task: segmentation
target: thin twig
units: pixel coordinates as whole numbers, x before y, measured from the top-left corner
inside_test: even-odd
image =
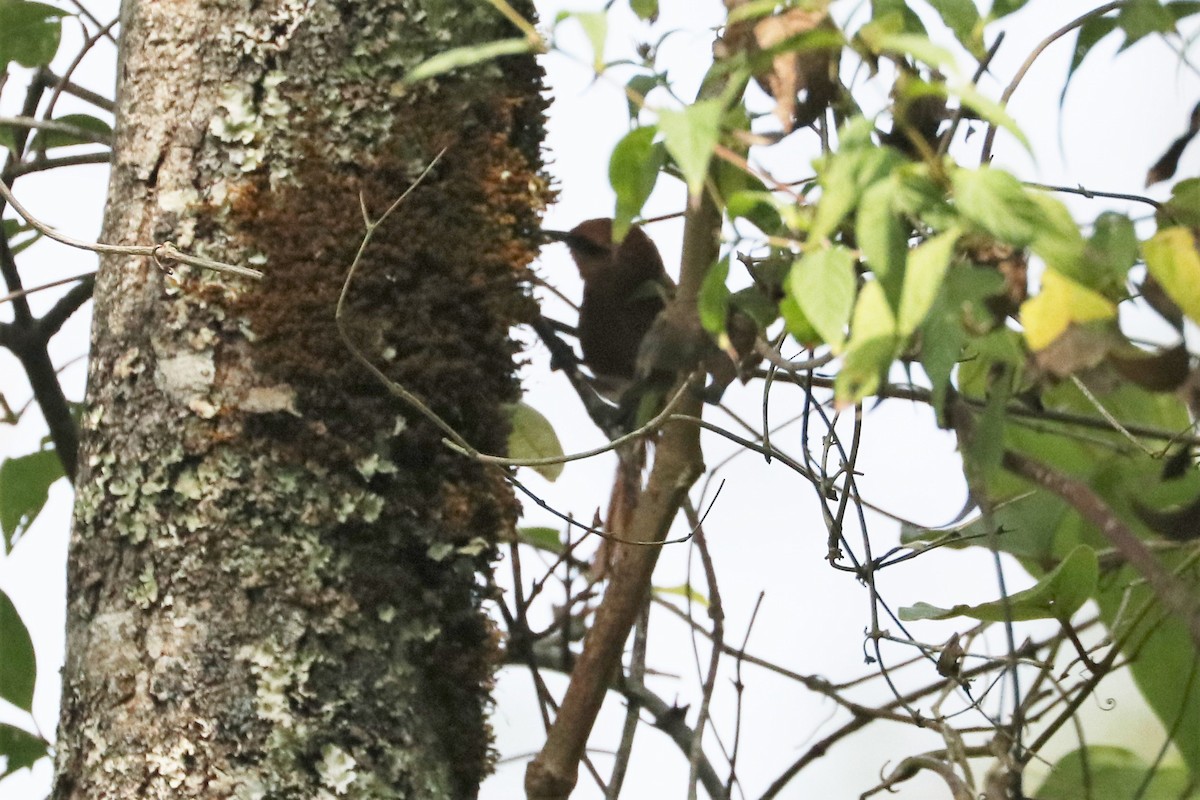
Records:
[[[1047,184],[1029,181],[1023,181],[1023,185],[1032,188],[1048,191],[1075,194],[1088,199],[1101,198],[1115,199],[1146,204],[1158,209],[1162,208],[1163,204],[1152,198],[1142,195],[1094,190],[1089,190],[1082,186],[1072,187]]]
[[[17,298],[27,296],[35,293],[78,281],[83,280],[96,275],[96,271],[91,271],[39,285],[34,287],[26,288],[3,295],[0,295],[0,304],[10,302]]]
[[[39,130],[61,133],[89,142],[108,146],[112,146],[112,138],[110,134],[90,130],[56,120],[40,120],[35,118],[22,116],[8,117],[0,116],[0,127],[12,127]]]
[[[945,156],[960,124],[963,117],[966,106],[960,102],[951,117],[949,126],[940,139],[936,154],[939,160]],[[978,84],[996,55],[1005,38],[1006,33],[1002,31],[979,63],[971,81],[973,85]]]
[[[13,164],[9,171],[13,179],[28,174],[48,171],[59,168],[96,164],[106,164],[111,163],[112,157],[110,151],[99,151],[101,152],[86,153],[50,158],[45,157],[40,153],[36,154],[32,160]]]
[[[1006,105],[1033,64],[1049,46],[1076,28],[1095,18],[1117,9],[1124,5],[1124,0],[1115,0],[1090,11],[1080,16],[1044,38],[1033,50],[1018,69],[1013,78],[1002,94],[999,102],[1002,107]],[[996,123],[989,123],[981,153],[980,162],[986,165],[991,159],[991,153],[997,129]]]
[[[1003,466],[1010,471],[1055,494],[1075,509],[1084,520],[1096,526],[1104,536],[1121,554],[1129,565],[1145,579],[1165,609],[1178,614],[1195,647],[1200,648],[1200,600],[1187,585],[1170,574],[1139,538],[1088,485],[1024,455],[1011,451],[1004,451]]]
[[[695,540],[705,575],[709,593],[708,600],[708,612],[712,625],[710,656],[707,674],[702,686],[702,695],[689,755],[688,799],[695,800],[698,781],[704,731],[709,719],[709,711],[716,681],[724,639],[724,611],[713,561],[707,546],[702,525],[695,507],[686,499],[682,506],[686,517],[695,530]]]
[[[32,227],[47,237],[67,246],[100,254],[148,257],[163,265],[173,262],[219,272],[260,279],[264,276],[261,271],[243,266],[225,263],[184,253],[172,241],[150,246],[136,245],[116,245],[88,242],[67,236],[33,216],[16,198],[4,181],[0,181],[0,197],[9,205]]]

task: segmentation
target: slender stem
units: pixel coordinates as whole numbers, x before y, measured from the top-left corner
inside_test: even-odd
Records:
[[[186,254],[170,242],[149,246],[134,245],[129,246],[87,242],[67,236],[39,220],[19,202],[4,181],[0,180],[0,197],[9,205],[32,227],[49,238],[71,247],[101,254],[129,255],[153,258],[166,269],[171,262],[257,279],[261,279],[264,275],[261,271],[250,268]]]
[[[1000,101],[1001,107],[1006,105],[1033,64],[1048,47],[1067,34],[1094,18],[1102,16],[1124,5],[1124,0],[1115,0],[1088,12],[1071,21],[1042,40],[1029,55],[1018,69],[1012,80],[1001,95]],[[985,164],[990,161],[997,128],[994,122],[988,126],[981,154],[980,161]]]
[[[1200,598],[1194,594],[1190,587],[1169,573],[1142,541],[1112,510],[1105,501],[1087,485],[1029,457],[1007,450],[1003,457],[1003,466],[1010,471],[1055,494],[1072,506],[1086,521],[1096,526],[1133,569],[1145,579],[1164,608],[1178,615],[1184,624],[1195,647],[1200,650]]]

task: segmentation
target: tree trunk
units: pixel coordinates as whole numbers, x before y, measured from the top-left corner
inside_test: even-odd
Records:
[[[444,449],[439,433],[350,358],[333,322],[336,299],[364,233],[362,202],[373,219],[446,147],[445,156],[411,197],[377,232],[359,267],[346,310],[351,335],[389,377],[414,392],[485,453],[502,451],[508,428],[502,405],[518,397],[509,329],[532,309],[520,283],[547,190],[538,163],[543,103],[534,59],[515,56],[413,87],[398,82],[406,69],[446,48],[513,36],[512,26],[488,5],[427,0],[125,1],[118,130],[103,241],[120,244],[172,241],[193,254],[263,269],[262,282],[130,257],[106,257],[99,278],[69,574],[68,631],[55,798],[462,798],[474,796],[490,765],[486,712],[495,636],[480,608],[496,543],[512,530],[518,507],[501,475]]]

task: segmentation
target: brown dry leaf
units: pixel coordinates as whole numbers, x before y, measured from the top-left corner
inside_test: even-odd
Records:
[[[1185,506],[1164,510],[1153,509],[1143,504],[1136,498],[1132,498],[1132,505],[1135,513],[1141,521],[1158,534],[1173,541],[1192,541],[1200,537],[1200,497]]]
[[[1183,312],[1179,307],[1166,293],[1162,287],[1154,277],[1148,274],[1139,288],[1140,297],[1165,320],[1181,333],[1183,329]]]
[[[977,265],[996,269],[1005,280],[1005,293],[987,299],[986,305],[995,316],[998,322],[1007,316],[1015,316],[1021,305],[1028,297],[1028,264],[1027,255],[1025,251],[997,241],[989,237],[977,236],[965,241],[964,246],[968,257]]]
[[[721,43],[726,55],[743,51],[753,62],[768,56],[774,48],[785,48],[771,57],[767,68],[757,72],[754,77],[759,86],[776,101],[774,113],[786,133],[811,124],[820,116],[835,96],[837,89],[837,66],[841,51],[822,48],[796,50],[786,48],[788,41],[822,27],[835,29],[824,3],[815,8],[792,7],[770,16],[736,22],[728,26]],[[744,4],[744,0],[726,0],[726,6],[731,10]]]
[[[1180,345],[1175,348],[1149,353],[1133,348],[1123,351],[1114,350],[1108,357],[1114,367],[1122,376],[1148,391],[1155,392],[1171,392],[1181,387],[1189,376],[1190,359],[1186,346]]]
[[[1034,355],[1037,366],[1044,372],[1059,378],[1063,378],[1099,365],[1109,353],[1118,339],[1115,333],[1108,325],[1084,324],[1071,323],[1065,331],[1052,342]]]
[[[1172,178],[1177,170],[1179,161],[1185,149],[1192,140],[1200,131],[1200,102],[1194,108],[1191,114],[1188,131],[1175,140],[1148,172],[1145,184],[1147,188],[1159,182]]]

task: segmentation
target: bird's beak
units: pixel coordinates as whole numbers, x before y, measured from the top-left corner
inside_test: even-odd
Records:
[[[561,242],[570,244],[573,238],[570,232],[564,231],[542,229],[541,233],[546,243]]]
[[[611,248],[603,246],[592,239],[577,233],[543,229],[542,233],[547,243],[561,242],[567,245],[573,256],[581,255],[591,257],[608,257],[611,252]]]

